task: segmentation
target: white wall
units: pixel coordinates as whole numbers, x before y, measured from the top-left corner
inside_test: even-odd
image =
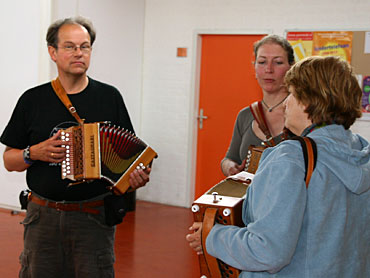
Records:
[[[154,165],[150,185],[140,190],[138,196],[143,199],[183,206],[189,206],[193,199],[194,173],[195,166],[194,161],[195,154],[193,141],[196,134],[192,134],[195,123],[197,100],[194,83],[195,55],[195,48],[196,40],[194,34],[198,29],[204,32],[230,32],[269,29],[276,34],[283,35],[286,29],[322,30],[327,29],[370,29],[370,5],[368,0],[349,1],[345,0],[318,0],[306,1],[286,0],[280,1],[260,0],[146,0],[143,88],[143,105],[142,128],[143,134],[152,145],[159,153],[159,157]],[[188,58],[176,58],[176,47],[188,47]],[[370,137],[369,121],[359,127],[361,132]]]
[[[351,126],[351,130],[352,132],[360,134],[362,136],[370,142],[370,115],[366,115],[359,119]]]
[[[35,0],[25,0],[9,1],[1,0],[0,19],[0,32],[2,41],[0,45],[1,64],[0,73],[1,78],[0,89],[0,130],[3,131],[9,119],[17,100],[22,92],[29,88],[46,80],[49,71],[48,67],[41,69],[40,63],[46,60],[40,45],[43,36],[41,33],[45,26],[44,18],[50,13],[47,1]],[[0,203],[3,206],[18,206],[19,202],[18,197],[20,190],[26,188],[25,177],[25,173],[8,173],[4,168],[2,159],[0,159],[0,182],[1,186]],[[0,143],[0,153],[2,154],[4,150],[4,146]]]
[[[0,12],[2,43],[0,47],[2,66],[0,70],[2,81],[0,85],[1,108],[0,127],[3,130],[19,96],[26,89],[55,76],[54,66],[49,63],[44,42],[45,28],[52,20],[79,14],[91,18],[97,30],[97,39],[94,45],[92,63],[89,73],[92,77],[115,85],[123,94],[138,134],[159,153],[159,158],[154,162],[150,185],[138,191],[138,198],[146,200],[187,207],[192,202],[194,181],[194,144],[196,133],[194,133],[197,100],[195,78],[196,32],[245,32],[257,30],[272,30],[273,33],[283,35],[286,29],[370,29],[369,15],[370,7],[368,0],[326,0],[297,1],[293,0],[274,1],[268,0],[106,0],[20,0],[12,1],[0,0],[1,6]],[[0,164],[0,179],[1,185],[0,204],[18,206],[18,194],[20,189],[25,187],[24,174],[6,172]],[[354,129],[370,139],[369,122],[360,122]],[[188,58],[176,58],[176,47],[188,47]]]

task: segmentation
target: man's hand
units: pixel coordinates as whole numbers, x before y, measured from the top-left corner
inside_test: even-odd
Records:
[[[139,188],[144,186],[149,180],[149,176],[152,168],[146,167],[143,168],[135,169],[130,175],[129,183],[133,191]]]
[[[38,144],[34,145],[30,147],[30,158],[33,160],[38,160],[48,162],[52,162],[57,163],[62,162],[65,156],[66,149],[60,145],[66,145],[69,143],[59,140],[60,132],[59,130],[55,135],[48,139]],[[16,171],[21,172],[27,169],[30,165],[25,162],[23,158],[23,150],[21,149],[12,148],[7,146],[5,150],[3,155],[4,163],[5,168],[9,171]]]
[[[30,147],[30,158],[33,160],[38,160],[46,162],[57,163],[58,163],[62,162],[65,157],[66,153],[66,148],[60,146],[69,144],[71,143],[61,140],[60,141],[60,136],[61,132],[60,130],[50,138],[44,141]]]

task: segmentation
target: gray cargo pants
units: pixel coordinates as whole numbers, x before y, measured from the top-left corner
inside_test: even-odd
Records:
[[[104,207],[96,207],[101,212],[97,215],[78,211],[59,211],[55,209],[41,206],[30,201],[27,208],[27,213],[23,222],[24,226],[24,249],[20,256],[21,269],[19,275],[20,278],[88,278],[114,278],[114,270],[113,265],[115,260],[114,249],[114,245],[115,227],[110,227],[105,224],[104,213]]]

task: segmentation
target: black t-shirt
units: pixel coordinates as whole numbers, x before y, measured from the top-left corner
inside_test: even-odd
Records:
[[[74,118],[65,107],[54,92],[50,82],[28,90],[20,97],[9,122],[0,139],[1,143],[13,148],[22,149],[36,144],[48,139],[60,129],[64,129],[77,124]],[[127,110],[122,97],[118,90],[111,86],[89,78],[88,86],[81,92],[77,94],[68,95],[79,116],[87,123],[103,121],[108,121],[115,125],[122,127],[133,132],[132,124]],[[62,200],[73,201],[84,200],[89,199],[107,192],[106,186],[109,185],[106,181],[101,180],[69,186],[70,180],[61,180],[61,170],[59,164],[37,161],[27,169],[26,177],[29,188],[38,194],[46,198],[58,201]]]

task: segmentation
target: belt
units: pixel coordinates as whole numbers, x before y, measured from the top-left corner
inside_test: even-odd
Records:
[[[93,208],[98,207],[105,205],[103,200],[92,201],[90,202],[73,203],[55,202],[42,199],[32,194],[31,194],[28,199],[28,200],[41,206],[43,206],[55,209],[59,211],[78,211],[90,213],[95,214],[100,214],[99,210]]]

